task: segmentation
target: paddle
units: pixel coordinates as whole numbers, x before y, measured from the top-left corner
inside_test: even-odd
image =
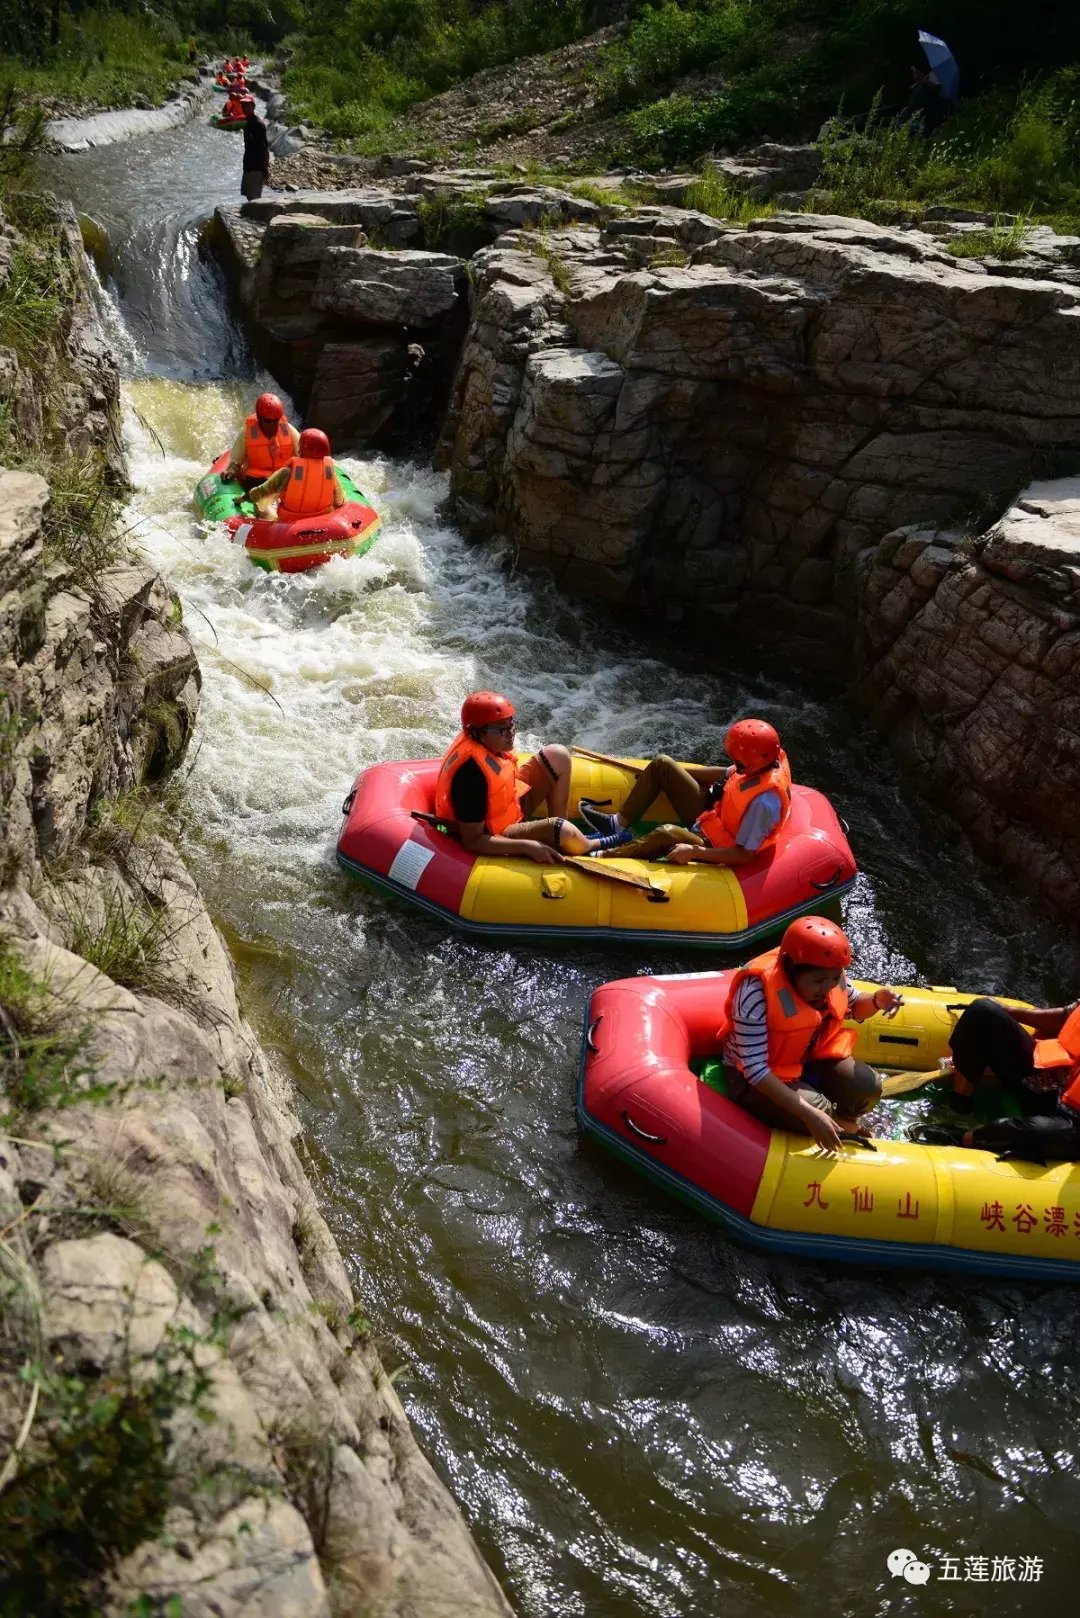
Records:
[[[618,767],[626,770],[635,775],[640,775],[643,768],[628,761],[572,744],[569,750],[576,755],[597,762]]]
[[[572,865],[597,879],[636,888],[649,894],[650,902],[659,903],[668,902],[670,896],[665,889],[654,884],[646,873],[637,873],[615,868],[585,856],[563,856],[560,864]],[[413,810],[410,818],[448,835],[456,837],[456,823],[426,812]]]
[[[650,902],[668,902],[670,896],[664,889],[654,884],[645,873],[640,874],[617,868],[586,856],[564,856],[564,863],[571,864],[594,877],[619,884],[631,886],[650,894]]]
[[[883,1078],[882,1098],[887,1099],[911,1093],[930,1083],[947,1078],[947,1071],[938,1068],[927,1072],[916,1072],[887,1075]]]

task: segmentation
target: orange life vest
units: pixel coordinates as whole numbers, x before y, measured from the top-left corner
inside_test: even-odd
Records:
[[[780,818],[755,852],[761,852],[776,841],[790,813],[791,793],[791,774],[786,754],[782,750],[776,763],[756,772],[743,774],[733,771],[727,779],[719,802],[700,816],[696,824],[698,832],[714,847],[726,848],[736,846],[739,827],[750,804],[767,791],[779,793],[782,806]]]
[[[1061,1101],[1073,1110],[1080,1111],[1080,1006],[1066,1020],[1059,1034],[1055,1038],[1035,1040],[1034,1065],[1039,1070],[1065,1068],[1070,1070],[1069,1082],[1061,1094]]]
[[[260,426],[256,415],[252,414],[245,421],[245,467],[248,474],[264,479],[285,464],[293,456],[293,444],[291,430],[284,416],[280,419],[273,437],[268,438]]]
[[[223,107],[222,117],[228,120],[246,118],[246,112],[243,102],[230,96]]]
[[[741,985],[750,975],[759,978],[765,991],[769,1065],[772,1072],[786,1084],[800,1080],[806,1060],[823,1059],[836,1060],[853,1054],[856,1032],[842,1026],[848,1014],[848,996],[842,984],[830,991],[825,1011],[818,1010],[797,993],[780,961],[780,951],[778,947],[755,958],[736,974],[729,989],[719,1033],[721,1044],[732,1029],[735,999]]]
[[[328,513],[334,509],[335,486],[335,464],[332,457],[306,458],[294,455],[289,463],[290,476],[288,484],[279,497],[277,510],[279,520],[289,520]]]
[[[522,777],[516,757],[512,754],[493,754],[462,731],[457,736],[441,762],[436,788],[435,812],[441,819],[456,820],[457,816],[451,794],[451,784],[454,776],[464,763],[472,758],[480,767],[486,780],[488,791],[487,812],[484,823],[489,833],[499,835],[512,825],[522,821],[521,799],[531,791],[528,781]]]

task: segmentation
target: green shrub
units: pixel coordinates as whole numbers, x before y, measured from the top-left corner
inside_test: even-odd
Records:
[[[161,1530],[169,1502],[170,1477],[168,1423],[178,1407],[191,1405],[204,1410],[209,1377],[198,1365],[198,1343],[180,1329],[171,1329],[153,1360],[96,1375],[71,1375],[51,1364],[25,1363],[20,1376],[35,1407],[34,1420],[13,1477],[0,1495],[0,1601],[3,1614],[34,1614],[36,1618],[97,1618],[104,1606],[103,1577],[124,1557]],[[180,1618],[184,1607],[177,1596],[135,1611]]]
[[[298,116],[318,122],[342,140],[370,143],[380,132],[406,134],[393,123],[412,103],[438,93],[480,69],[565,44],[584,33],[591,11],[585,0],[447,0],[332,0],[307,12],[305,30],[288,40],[292,59],[282,83]]]
[[[103,6],[97,9],[78,9],[77,13],[59,6],[60,39],[54,46],[43,36],[40,20],[43,7],[21,7],[21,25],[13,29],[15,52],[6,65],[6,73],[32,96],[70,99],[80,103],[122,108],[143,101],[157,105],[169,97],[185,74],[188,65],[185,34],[173,15],[116,10]],[[12,2],[0,0],[0,17]]]

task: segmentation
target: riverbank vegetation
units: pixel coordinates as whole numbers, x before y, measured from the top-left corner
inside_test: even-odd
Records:
[[[773,140],[813,140],[830,121],[823,186],[838,209],[852,212],[881,205],[944,201],[1044,216],[1080,214],[1080,9],[1070,0],[1031,0],[1019,28],[1011,0],[823,0],[319,0],[292,0],[298,26],[286,42],[285,86],[295,115],[322,126],[357,150],[409,149],[409,109],[485,69],[559,47],[613,23],[578,70],[589,80],[592,110],[571,117],[578,133],[586,116],[596,122],[597,143],[591,150],[579,143],[578,170],[620,163],[646,168],[697,167],[708,153]],[[909,90],[910,65],[921,61],[916,32],[927,26],[947,39],[960,65],[963,103],[934,140],[915,139],[894,119]],[[522,106],[522,128],[530,132],[540,113]],[[468,156],[468,141],[457,140],[453,152]]]
[[[90,6],[79,0],[0,0],[0,85],[13,84],[54,112],[80,112],[98,109],[161,105],[196,70],[195,59],[202,50],[237,51],[274,42],[296,20],[287,5],[270,7],[257,0],[153,0],[98,0]]]

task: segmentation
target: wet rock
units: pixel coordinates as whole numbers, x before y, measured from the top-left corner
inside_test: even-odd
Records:
[[[372,441],[396,418],[406,415],[409,393],[424,356],[423,348],[395,337],[373,338],[350,342],[328,343],[322,348],[315,371],[307,412],[308,422],[325,430],[335,445],[343,449]]]
[[[986,536],[974,543],[932,530],[897,530],[858,559],[859,630],[855,658],[855,693],[904,762],[914,766],[930,792],[944,796],[979,851],[1060,911],[1073,915],[1080,900],[1080,865],[1071,806],[1080,783],[1080,478],[1031,484]]]

